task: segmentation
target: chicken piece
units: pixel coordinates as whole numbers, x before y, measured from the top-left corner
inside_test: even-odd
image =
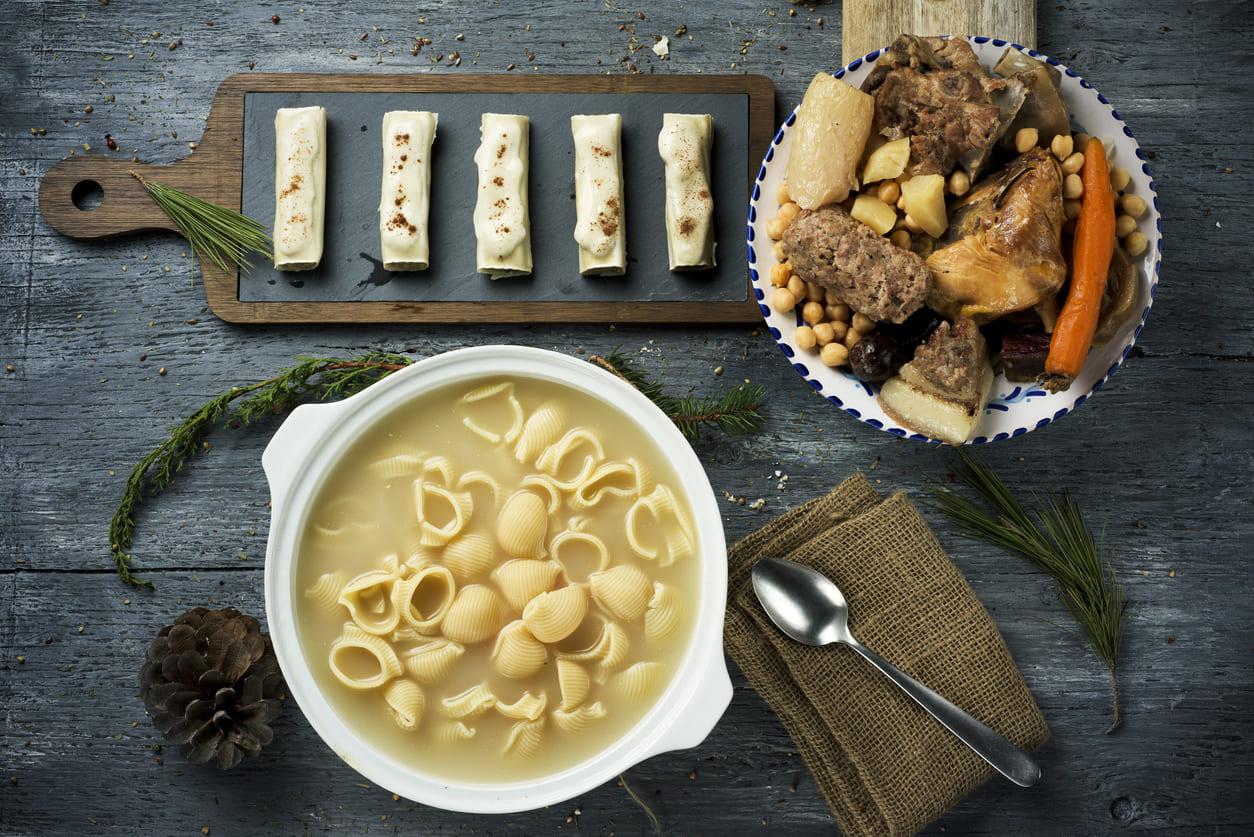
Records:
[[[1062,172],[1058,162],[1045,150],[1035,147],[977,186],[950,210],[950,227],[926,262],[934,278],[927,304],[952,319],[970,318],[981,325],[1009,313],[1025,310],[1056,294],[1065,282],[1067,269],[1061,247],[1061,229],[1063,221]]]

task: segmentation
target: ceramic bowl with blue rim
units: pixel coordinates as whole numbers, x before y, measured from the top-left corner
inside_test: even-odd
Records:
[[[1061,74],[1061,90],[1071,112],[1073,129],[1101,138],[1107,146],[1110,165],[1128,170],[1131,180],[1124,193],[1142,196],[1148,207],[1137,228],[1149,241],[1144,253],[1132,260],[1139,279],[1137,310],[1108,343],[1089,352],[1083,371],[1066,391],[1050,393],[1032,383],[1008,382],[999,367],[986,410],[967,444],[979,444],[1018,436],[1062,418],[1097,392],[1118,369],[1143,328],[1156,292],[1161,262],[1161,219],[1155,186],[1147,162],[1132,133],[1113,106],[1086,81],[1064,65],[1033,50],[984,36],[967,38],[982,64],[991,70],[1009,46],[1057,68]],[[792,366],[823,397],[853,417],[873,427],[901,437],[928,442],[937,441],[900,426],[884,412],[877,399],[877,387],[858,380],[847,367],[832,368],[821,362],[817,349],[799,349],[793,335],[802,322],[799,309],[785,313],[775,312],[769,303],[773,290],[768,275],[775,260],[766,225],[779,212],[775,194],[785,175],[797,110],[793,110],[775,135],[758,172],[749,207],[747,233],[749,266],[755,296],[769,331]],[[883,50],[876,51],[834,73],[835,77],[859,88]]]

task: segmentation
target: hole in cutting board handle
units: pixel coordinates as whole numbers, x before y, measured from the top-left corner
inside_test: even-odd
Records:
[[[73,186],[70,197],[75,207],[82,211],[87,212],[95,210],[103,203],[104,191],[102,187],[97,181],[88,179],[80,181]]]

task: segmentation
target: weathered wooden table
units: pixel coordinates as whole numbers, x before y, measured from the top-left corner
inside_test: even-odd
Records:
[[[40,177],[60,158],[117,142],[116,156],[160,165],[182,159],[200,136],[216,86],[232,72],[567,73],[763,73],[775,81],[778,114],[798,101],[814,71],[841,63],[840,4],[795,7],[785,3],[431,3],[93,3],[8,0],[0,6],[10,45],[0,57],[0,660],[0,834],[639,833],[651,830],[643,810],[613,781],[566,804],[514,816],[465,816],[416,805],[366,783],[322,744],[291,700],[266,752],[231,772],[189,766],[154,730],[137,695],[137,672],[155,630],[191,606],[233,606],[260,616],[268,496],[259,456],[278,419],[239,431],[223,430],[162,497],[142,508],[132,554],[156,591],[133,590],[116,578],[106,530],[130,468],[196,406],[231,387],[265,378],[300,355],[339,356],[380,349],[419,358],[461,346],[511,341],[565,352],[622,350],[675,390],[715,391],[746,380],[769,389],[767,428],[755,437],[705,437],[695,447],[719,496],[765,497],[763,508],[725,504],[729,542],[861,469],[884,491],[902,489],[921,499],[925,474],[944,473],[950,452],[877,433],[822,402],[790,368],[760,328],[748,325],[463,324],[234,326],[212,316],[183,239],[163,233],[88,244],[55,234],[37,210]],[[1136,602],[1120,661],[1124,727],[1104,736],[1111,709],[1106,673],[1076,638],[1047,578],[994,548],[962,540],[933,513],[929,520],[1001,629],[1053,732],[1039,756],[1045,778],[1027,792],[993,779],[926,830],[954,834],[1242,834],[1254,829],[1252,578],[1254,398],[1251,265],[1254,185],[1252,20],[1248,2],[1040,3],[1037,47],[1080,71],[1116,104],[1150,156],[1165,223],[1164,272],[1149,323],[1125,366],[1091,403],[1049,427],[980,451],[1023,491],[1069,486],[1103,532]],[[659,815],[666,833],[832,833],[832,818],[782,726],[737,672],[734,701],[701,747],[655,758],[628,771],[628,781]],[[671,37],[667,61],[653,54],[654,34]]]

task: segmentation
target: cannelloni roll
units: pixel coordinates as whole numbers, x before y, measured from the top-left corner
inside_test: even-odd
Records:
[[[530,274],[533,268],[528,211],[529,119],[524,115],[484,113],[481,118],[481,143],[474,156],[479,171],[478,194],[473,217],[476,240],[476,256],[477,270],[494,278]]]
[[[666,113],[658,141],[659,153],[665,164],[665,212],[670,270],[697,270],[715,267],[715,233],[713,223],[713,203],[710,179],[710,153],[713,136],[713,117],[708,114],[684,114]]]
[[[312,269],[318,266],[323,252],[326,169],[326,111],[322,106],[277,109],[275,121],[276,163],[275,189],[276,201],[273,237],[274,247],[274,262],[276,269],[291,271]]]
[[[574,237],[579,246],[580,273],[586,275],[623,275],[626,269],[624,196],[621,145],[621,130],[622,118],[620,114],[575,115],[570,118],[575,150],[576,221]]]
[[[438,114],[424,111],[389,111],[383,117],[383,169],[379,220],[383,269],[395,271],[427,269],[429,262],[429,219],[431,171],[430,156],[438,120]]]

